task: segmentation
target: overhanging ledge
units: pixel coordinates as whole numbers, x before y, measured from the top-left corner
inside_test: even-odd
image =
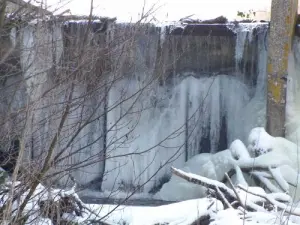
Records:
[[[171,30],[167,31],[167,35],[180,35],[199,36],[236,36],[236,34],[231,28],[235,27],[234,26],[230,24],[189,24],[182,27],[178,27],[174,28]]]

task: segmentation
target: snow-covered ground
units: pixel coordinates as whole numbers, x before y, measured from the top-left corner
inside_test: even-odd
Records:
[[[237,209],[224,209],[221,202],[213,198],[202,198],[200,199],[194,199],[168,205],[155,207],[147,207],[107,205],[98,205],[92,204],[86,206],[95,214],[87,214],[83,217],[79,217],[69,214],[65,214],[64,218],[80,224],[91,224],[100,219],[110,225],[160,225],[166,224],[171,225],[190,225],[201,218],[203,219],[207,218],[211,221],[210,225],[243,225],[245,224],[249,225],[256,224],[290,224],[288,225],[296,224],[300,224],[300,217],[283,215],[279,212],[249,212],[245,213],[241,210]]]
[[[104,217],[103,221],[109,224],[121,224],[140,225],[169,224],[178,224],[187,225],[191,224],[195,221],[200,217],[216,212],[223,209],[222,203],[215,199],[201,198],[203,199],[196,199],[168,205],[153,207],[122,206],[110,205],[88,205],[89,208],[95,212],[94,218],[88,218],[91,220],[96,219],[100,219]],[[83,222],[86,218],[78,220],[73,216],[73,221],[79,222]]]
[[[109,225],[176,225],[192,225],[197,221],[208,222],[212,225],[245,224],[300,224],[300,208],[294,197],[299,200],[299,193],[294,190],[298,183],[297,174],[298,162],[297,158],[298,152],[298,146],[284,138],[271,137],[263,128],[253,128],[249,135],[248,148],[239,140],[234,141],[228,150],[214,154],[201,154],[189,160],[181,170],[173,169],[174,174],[170,182],[166,184],[156,196],[173,200],[182,200],[180,202],[159,206],[133,206],[113,204],[84,204],[79,198],[75,191],[76,185],[69,191],[54,189],[48,189],[41,185],[37,187],[32,199],[28,203],[23,212],[30,216],[27,221],[28,225],[41,224],[53,225],[52,220],[41,217],[41,210],[39,202],[51,199],[54,203],[70,195],[79,205],[81,213],[76,215],[75,211],[63,213],[62,217],[63,221],[69,221],[79,224],[96,224],[101,221]],[[257,162],[261,170],[252,170],[265,179],[260,179],[266,188],[254,186],[244,178],[240,168],[247,168],[251,164],[255,166]],[[221,183],[222,175],[232,169],[236,170],[235,187]],[[19,200],[14,202],[12,208],[17,209],[29,191],[25,191]],[[210,185],[209,190],[216,190],[215,195],[205,195],[205,190],[203,182]],[[131,197],[122,193],[118,193],[115,197],[122,198]],[[136,194],[132,198],[148,198],[149,196]],[[271,176],[278,184],[265,182]],[[7,200],[7,195],[3,195],[2,201]],[[95,197],[107,196],[108,192],[103,194]],[[8,182],[6,186],[11,188],[12,184]],[[196,183],[202,181],[201,186]],[[278,168],[273,168],[274,164]]]

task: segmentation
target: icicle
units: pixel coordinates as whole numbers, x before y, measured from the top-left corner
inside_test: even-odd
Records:
[[[289,57],[288,77],[287,84],[287,91],[286,114],[286,138],[294,142],[295,143],[299,144],[300,140],[300,120],[299,116],[300,108],[300,84],[299,75],[300,66],[299,62],[300,56],[300,39],[296,37],[294,42],[293,51]]]
[[[237,66],[239,62],[243,59],[244,49],[246,41],[247,36],[248,34],[248,30],[243,28],[245,27],[239,24],[237,29],[236,30],[237,36],[236,41],[235,54],[236,66]]]
[[[167,29],[166,25],[162,25],[161,27],[160,36],[160,45],[161,49],[163,49],[163,45],[165,41],[166,37],[166,29]]]
[[[234,28],[229,28],[231,29],[235,32],[237,36],[236,40],[235,55],[236,65],[236,69],[237,73],[239,71],[238,66],[241,61],[242,61],[244,53],[245,45],[247,41],[250,43],[251,43],[253,37],[253,33],[254,29],[262,25],[259,23],[260,24],[254,23],[240,23]]]
[[[17,31],[15,27],[14,26],[11,30],[10,34],[10,38],[12,42],[13,47],[16,47],[17,33]]]

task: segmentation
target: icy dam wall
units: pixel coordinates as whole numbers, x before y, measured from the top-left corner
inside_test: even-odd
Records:
[[[90,26],[83,22],[74,21],[66,23],[33,24],[11,29],[3,39],[2,55],[8,55],[0,66],[1,75],[1,119],[4,125],[1,131],[4,140],[9,140],[13,137],[25,137],[25,150],[24,163],[36,169],[46,157],[53,143],[53,139],[57,136],[53,153],[51,159],[53,163],[49,173],[56,175],[58,183],[63,186],[68,183],[69,172],[75,177],[80,186],[100,190],[110,190],[121,189],[127,191],[138,189],[143,192],[153,191],[169,175],[171,165],[181,167],[186,160],[199,153],[214,152],[226,149],[233,140],[238,139],[245,141],[250,130],[257,126],[265,126],[267,24],[209,25],[189,25],[185,29],[173,27],[156,27],[148,25],[137,26],[122,24],[115,24],[105,27],[100,23],[94,23]]]

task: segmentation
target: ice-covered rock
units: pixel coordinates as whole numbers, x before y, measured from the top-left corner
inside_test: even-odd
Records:
[[[276,169],[272,169],[272,176],[276,176],[277,182],[281,182],[279,186],[275,181],[272,181],[273,184],[289,192],[289,194],[297,200],[300,200],[300,192],[297,187],[299,183],[299,173],[297,172],[300,165],[298,146],[294,143],[282,137],[274,137],[270,135],[262,127],[258,127],[251,130],[248,140],[248,149],[240,140],[236,140],[231,144],[229,149],[214,154],[208,153],[196,155],[185,163],[185,165],[182,169],[183,171],[206,177],[215,180],[222,181],[225,173],[233,169],[237,170],[237,168],[259,168],[266,169],[274,167],[278,167]],[[168,183],[164,184],[160,191],[154,197],[170,201],[177,201],[202,197],[206,194],[205,188],[188,182],[174,175],[173,175]],[[242,171],[233,176],[232,180],[240,184]],[[244,177],[249,185],[254,185],[252,177],[244,173]]]
[[[295,169],[297,169],[300,164],[299,159],[298,150],[298,146],[294,143],[284,138],[280,137],[274,137],[268,134],[263,127],[258,127],[251,130],[248,140],[248,150],[252,156],[256,156],[254,164],[248,166],[260,166],[264,167],[269,166],[284,165],[288,165]],[[245,165],[249,163],[244,163],[240,163]]]
[[[200,175],[211,179],[220,181],[223,180],[225,173],[231,171],[229,170],[234,169],[235,162],[235,158],[243,157],[247,157],[247,150],[241,141],[237,140],[231,144],[230,149],[225,150],[214,154],[209,153],[205,153],[197,155],[192,158],[186,162],[184,167],[180,170],[198,175]],[[175,175],[172,175],[171,179],[168,183],[164,184],[160,191],[155,195],[155,198],[159,198],[168,201],[179,201],[196,198],[203,197],[206,195],[206,188],[195,184],[190,183],[180,178]]]
[[[248,140],[248,149],[251,155],[256,157],[249,159],[242,159],[238,161],[239,166],[246,167],[260,167],[264,168],[273,167],[278,167],[276,173],[280,172],[282,177],[289,184],[289,191],[290,195],[294,197],[298,200],[300,199],[300,191],[297,187],[299,183],[299,170],[300,166],[299,155],[299,146],[292,142],[284,138],[280,137],[274,137],[268,134],[263,127],[258,127],[251,130]],[[281,186],[285,186],[282,183]]]

